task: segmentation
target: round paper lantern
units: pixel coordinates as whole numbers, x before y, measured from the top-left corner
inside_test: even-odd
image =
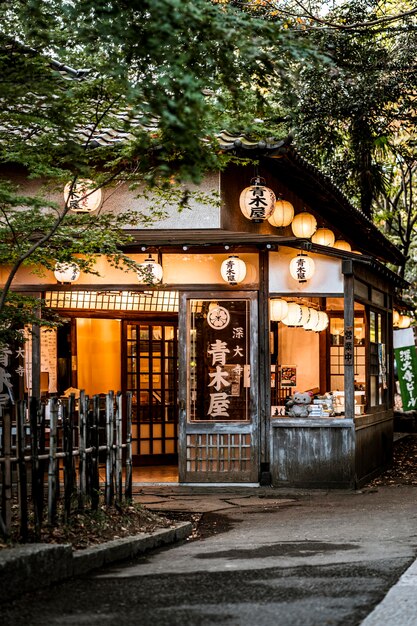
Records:
[[[308,282],[307,280],[311,279],[314,274],[315,268],[314,262],[312,258],[305,254],[301,253],[292,259],[289,266],[289,270],[292,277],[300,283]]]
[[[351,250],[351,246],[347,241],[340,239],[333,244],[333,247],[338,249],[350,252]]]
[[[295,216],[291,224],[292,231],[295,236],[301,238],[310,238],[316,230],[317,226],[317,222],[315,217],[311,214],[307,212],[303,212],[296,215]]]
[[[305,324],[303,326],[304,329],[308,331],[314,330],[317,325],[318,325],[319,319],[319,311],[313,308],[309,307],[309,317]]]
[[[335,237],[334,232],[327,228],[320,228],[312,235],[311,239],[313,243],[318,244],[324,246],[333,246],[335,242]]]
[[[392,317],[393,322],[393,326],[398,326],[398,324],[400,320],[400,313],[396,310],[394,308],[393,313],[393,319]]]
[[[411,323],[411,317],[407,315],[404,315],[400,314],[398,324],[398,328],[401,329],[405,329],[410,327]]]
[[[240,209],[246,218],[256,223],[262,222],[270,217],[274,210],[276,199],[274,192],[263,184],[265,182],[261,177],[257,177],[251,181],[251,186],[247,187],[241,192],[239,200]]]
[[[74,282],[79,278],[80,274],[80,270],[79,266],[75,263],[71,263],[65,262],[63,263],[57,262],[54,269],[54,275],[57,281],[63,283],[70,283]]]
[[[275,202],[275,206],[272,215],[268,218],[268,222],[273,226],[279,228],[287,226],[292,222],[294,215],[294,208],[292,204],[285,200],[279,199]]]
[[[101,206],[102,200],[102,192],[101,188],[95,189],[95,184],[92,180],[86,179],[81,179],[73,185],[71,191],[71,183],[67,184],[64,189],[64,198],[71,211],[81,213],[88,213],[93,212]]]
[[[163,273],[163,269],[161,265],[149,254],[148,258],[143,262],[139,264],[139,270],[137,273],[138,280],[140,283],[149,284],[159,283],[162,281]]]
[[[270,302],[270,317],[271,321],[275,321],[279,322],[280,321],[287,316],[288,312],[288,304],[286,300],[280,299],[272,299]]]
[[[291,301],[288,305],[288,312],[286,316],[282,320],[283,323],[290,327],[296,327],[300,326],[303,316],[303,312],[302,307],[298,304]]]
[[[236,255],[232,255],[222,262],[221,269],[221,275],[224,281],[229,283],[231,285],[235,285],[241,283],[244,279],[246,275],[246,263]]]
[[[318,324],[312,329],[316,332],[320,332],[326,329],[329,323],[329,321],[327,313],[323,311],[319,311],[318,313],[319,319]]]

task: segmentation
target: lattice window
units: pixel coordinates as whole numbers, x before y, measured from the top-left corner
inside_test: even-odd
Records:
[[[108,311],[118,310],[152,312],[178,312],[179,302],[179,294],[175,291],[154,291],[142,292],[120,291],[108,291],[104,292],[96,291],[75,291],[48,291],[45,295],[45,302],[48,307],[55,309],[90,309]]]
[[[250,463],[251,449],[250,442],[251,436],[247,433],[228,433],[224,434],[197,434],[187,435],[187,471],[192,472],[202,472],[206,473],[211,472],[223,473],[244,471],[250,469]]]

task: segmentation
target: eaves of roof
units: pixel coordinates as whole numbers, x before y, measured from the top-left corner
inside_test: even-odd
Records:
[[[384,236],[367,216],[352,204],[337,185],[317,167],[309,162],[291,145],[292,139],[291,135],[279,141],[273,140],[253,141],[242,135],[235,135],[224,131],[217,136],[221,149],[227,152],[231,152],[238,157],[264,158],[273,160],[273,170],[279,172],[282,178],[301,194],[304,193],[304,199],[312,208],[317,207],[318,214],[324,219],[338,228],[359,247],[385,261],[398,265],[403,264],[405,259],[401,251]]]

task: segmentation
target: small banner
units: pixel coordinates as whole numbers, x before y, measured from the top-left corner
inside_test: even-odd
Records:
[[[397,373],[400,386],[400,390],[403,406],[403,411],[417,410],[417,354],[415,344],[413,329],[394,330],[394,353],[397,369]]]

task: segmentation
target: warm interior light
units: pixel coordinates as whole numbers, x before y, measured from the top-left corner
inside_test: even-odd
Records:
[[[327,228],[318,228],[312,236],[311,239],[313,243],[324,246],[333,246],[335,242],[335,237],[334,232]]]
[[[268,222],[273,226],[279,228],[287,226],[292,222],[294,215],[294,208],[292,204],[285,200],[279,199],[275,202],[275,206],[272,215],[268,218]]]
[[[303,212],[296,215],[295,216],[291,224],[291,227],[294,235],[299,238],[310,238],[316,230],[317,226],[317,222],[315,217],[311,214],[307,212]]]

